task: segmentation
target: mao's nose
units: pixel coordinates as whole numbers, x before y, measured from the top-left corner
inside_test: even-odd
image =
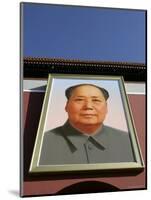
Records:
[[[84,106],[85,109],[93,109],[93,106],[91,101],[85,101]]]

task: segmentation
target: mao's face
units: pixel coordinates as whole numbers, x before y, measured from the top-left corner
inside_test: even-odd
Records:
[[[104,121],[107,111],[107,104],[105,99],[101,91],[97,88],[93,86],[85,85],[87,86],[81,86],[76,88],[73,92],[67,103],[65,108],[68,115],[69,121],[74,125],[78,124],[79,125],[93,125],[100,124]]]

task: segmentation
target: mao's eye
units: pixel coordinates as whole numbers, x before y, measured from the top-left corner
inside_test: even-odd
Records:
[[[93,99],[93,102],[102,102],[102,100],[100,99]]]
[[[80,98],[76,98],[75,101],[83,101],[85,99]]]

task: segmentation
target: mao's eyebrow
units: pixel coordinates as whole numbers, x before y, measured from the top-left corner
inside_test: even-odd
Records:
[[[84,96],[74,96],[77,97],[86,97]]]
[[[78,97],[79,98],[83,98],[87,96],[83,96],[82,95],[78,96],[73,96],[77,98]],[[103,98],[100,96],[91,96],[91,98]]]
[[[90,96],[93,98],[100,98],[100,96]]]

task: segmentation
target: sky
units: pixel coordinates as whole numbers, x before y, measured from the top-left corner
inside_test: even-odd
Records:
[[[145,63],[145,55],[146,45],[145,47],[146,34],[145,11],[143,10],[114,9],[106,8],[79,7],[44,4],[40,4],[24,3],[22,8],[23,24],[23,56],[57,58],[86,60],[103,61],[113,61]]]

